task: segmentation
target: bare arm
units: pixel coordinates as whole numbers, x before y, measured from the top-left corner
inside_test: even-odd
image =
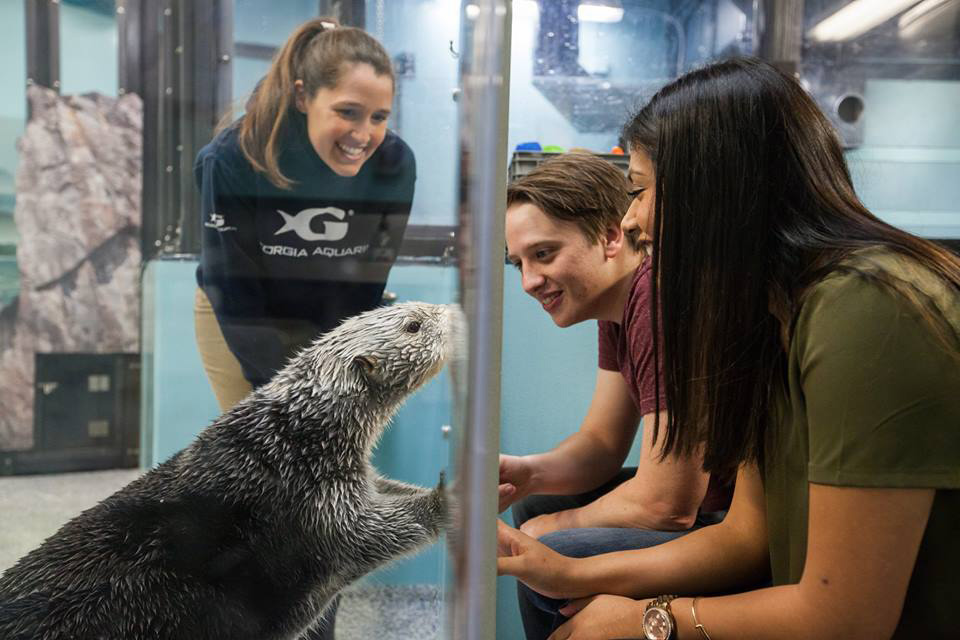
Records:
[[[804,572],[799,583],[757,590],[735,595],[698,599],[697,618],[712,638],[754,638],[758,640],[817,639],[889,639],[898,626],[908,586],[935,494],[933,489],[874,489],[839,487],[811,484],[808,544]],[[700,593],[717,586],[713,572],[730,564],[721,560],[731,547],[717,547],[705,565],[700,580],[690,581],[687,567],[679,556],[669,565],[656,566],[651,560],[657,553],[635,552],[635,561],[629,568],[637,577],[629,584],[623,574],[605,576],[609,586],[645,596],[670,592]],[[617,596],[606,595],[574,602],[563,611],[573,618],[557,630],[556,637],[601,637],[594,633],[600,628],[602,637],[635,636],[639,630],[646,601]],[[693,625],[690,597],[675,599],[671,606],[678,623],[678,640],[698,640],[702,637]],[[692,535],[647,551],[675,551],[696,535]],[[667,571],[663,579],[642,578],[652,570]],[[702,550],[687,548],[689,554],[699,554]],[[702,531],[724,529],[722,524]]]
[[[633,442],[639,421],[639,416],[626,388],[626,383],[618,372],[599,369],[595,388],[589,409],[578,431],[564,440],[548,452],[519,457],[502,455],[500,467],[500,511],[511,503],[529,494],[576,494],[591,490],[613,477],[620,469]]]
[[[534,537],[539,537],[551,531],[570,528],[605,527],[639,528],[665,531],[689,529],[695,523],[697,512],[707,490],[710,475],[702,471],[702,457],[670,457],[661,460],[662,436],[658,444],[653,442],[653,427],[656,414],[644,415],[641,452],[636,475],[600,498],[585,506],[534,518],[523,525],[523,531]],[[660,412],[660,424],[665,426],[667,418],[666,412]]]
[[[767,574],[769,565],[763,489],[756,467],[744,467],[740,471],[730,512],[722,523],[695,531],[678,539],[647,549],[603,554],[582,559],[563,556],[519,531],[499,524],[498,572],[513,575],[541,593],[554,598],[575,598],[604,593],[635,597],[651,596],[663,593],[698,593],[730,590],[754,584]]]
[[[605,554],[591,558],[574,571],[580,575],[579,595],[609,593],[635,597],[655,596],[661,593],[699,593],[726,590],[753,584],[762,579],[769,569],[769,556],[766,525],[766,513],[762,482],[755,465],[740,469],[732,503],[728,514],[722,523],[695,531],[685,536],[650,549]]]
[[[935,493],[933,489],[874,489],[839,487],[812,484],[810,488],[810,515],[806,562],[800,583],[730,596],[698,600],[697,617],[713,637],[746,637],[762,639],[817,638],[881,639],[890,637],[898,624],[912,573]],[[689,601],[678,601],[680,640],[698,638],[689,618]]]

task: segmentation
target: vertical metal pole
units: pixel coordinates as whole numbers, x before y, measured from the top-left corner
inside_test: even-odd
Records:
[[[147,262],[158,254],[158,240],[162,226],[160,200],[162,165],[160,150],[161,122],[161,103],[163,92],[161,85],[162,70],[161,47],[161,34],[162,18],[166,3],[150,2],[141,7],[139,22],[140,62],[139,93],[143,103],[143,153],[142,170],[143,180],[141,202],[141,249],[143,262]]]
[[[365,29],[366,0],[319,0],[318,5],[318,15],[330,17],[334,18],[344,26],[350,26]]]
[[[461,7],[463,57],[461,71],[463,94],[460,117],[461,158],[460,233],[461,250],[460,279],[462,299],[468,326],[465,411],[457,481],[461,512],[460,530],[455,560],[455,590],[452,617],[453,637],[459,640],[491,640],[496,631],[496,565],[497,471],[498,467],[503,290],[504,215],[507,166],[506,136],[510,49],[510,3],[503,0],[472,1],[480,9],[475,19],[466,18],[466,6]]]
[[[28,87],[34,84],[50,88],[59,93],[60,86],[59,43],[59,0],[24,0],[26,39],[26,83]],[[28,120],[31,112],[28,100],[27,108]]]
[[[140,91],[144,102],[144,131],[142,248],[145,261],[164,253],[199,252],[199,198],[193,179],[192,164],[198,150],[212,138],[216,123],[225,112],[232,98],[233,22],[233,0],[153,0],[141,4],[139,0],[123,0],[128,10],[133,3],[139,6],[141,61]]]
[[[198,253],[200,245],[199,194],[194,181],[193,162],[199,150],[212,139],[217,124],[229,109],[232,98],[232,77],[234,54],[233,32],[234,12],[234,0],[181,0],[179,53],[176,62],[179,68],[178,87],[179,103],[177,141],[175,148],[177,173],[176,232],[178,236],[177,252]]]
[[[157,229],[161,252],[168,252],[176,234],[174,221],[180,206],[177,147],[181,125],[180,68],[178,61],[180,56],[177,52],[183,44],[179,26],[183,4],[181,0],[165,0],[161,20],[159,59],[161,67],[159,76],[160,86],[159,101],[160,127],[157,138],[159,189],[157,201],[159,222]]]
[[[116,0],[116,14],[118,33],[118,95],[122,96],[128,92],[143,96],[141,92],[143,83],[141,69],[141,0]]]

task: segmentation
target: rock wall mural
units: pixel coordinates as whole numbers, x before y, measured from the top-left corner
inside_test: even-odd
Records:
[[[30,449],[33,445],[34,363],[36,353],[136,353],[139,348],[139,302],[142,103],[134,93],[115,98],[96,94],[61,96],[48,89],[34,85],[27,90],[32,116],[18,145],[20,159],[16,179],[17,197],[14,218],[20,238],[17,248],[17,261],[21,276],[20,296],[0,310],[0,450]]]

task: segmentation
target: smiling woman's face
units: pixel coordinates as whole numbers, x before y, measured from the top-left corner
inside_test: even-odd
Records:
[[[631,191],[632,199],[629,207],[621,222],[621,226],[634,248],[649,251],[653,236],[653,222],[655,199],[655,174],[652,162],[646,153],[639,149],[631,151],[628,177],[631,184]]]
[[[311,99],[304,95],[301,81],[297,81],[297,108],[306,115],[308,136],[313,147],[322,160],[338,175],[349,177],[355,176],[384,140],[393,97],[393,82],[389,75],[378,75],[370,64],[356,63],[345,68],[335,88],[319,88]]]

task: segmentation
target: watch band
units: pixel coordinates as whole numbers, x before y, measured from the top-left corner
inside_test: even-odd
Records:
[[[658,609],[668,616],[671,630],[667,640],[674,640],[677,635],[677,628],[676,619],[672,612],[670,604],[672,600],[676,599],[678,595],[660,595],[646,605],[645,611],[649,611],[652,609]]]

